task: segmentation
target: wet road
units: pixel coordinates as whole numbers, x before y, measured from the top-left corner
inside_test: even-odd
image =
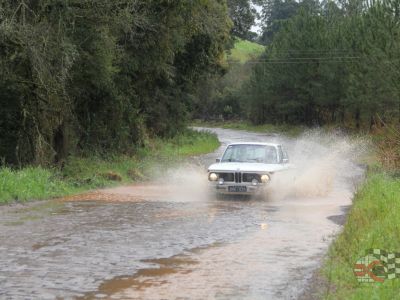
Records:
[[[196,158],[193,162],[171,171],[164,179],[152,184],[138,185],[100,191],[63,201],[55,200],[24,205],[4,206],[0,208],[0,299],[7,299],[256,299],[296,299],[317,267],[331,240],[340,229],[341,216],[350,204],[354,187],[363,171],[342,157],[343,151],[334,151],[313,137],[300,140],[292,140],[274,136],[230,130],[212,129],[218,134],[223,146],[215,153]],[[286,146],[293,163],[312,165],[317,161],[322,168],[297,169],[296,183],[289,183],[285,178],[271,191],[266,200],[248,199],[232,199],[216,200],[207,193],[204,166],[215,160],[227,143],[237,141],[280,141]],[[308,179],[319,178],[319,185],[310,185],[310,180],[299,178],[300,170]],[[315,157],[317,148],[321,157]]]

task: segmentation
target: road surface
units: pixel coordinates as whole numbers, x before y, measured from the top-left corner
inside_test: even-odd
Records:
[[[350,205],[355,183],[359,180],[362,170],[336,153],[311,137],[312,148],[307,139],[288,139],[278,136],[223,129],[210,129],[218,134],[223,146],[215,152],[195,159],[191,162],[168,172],[164,179],[151,183],[98,191],[65,200],[55,200],[0,207],[0,299],[259,299],[296,299],[302,292],[313,271],[317,268],[333,237],[339,232],[345,211]],[[206,192],[207,184],[205,166],[217,158],[226,144],[239,141],[280,141],[286,146],[294,164],[299,163],[294,184],[283,180],[265,199],[229,199],[217,200]],[[321,162],[322,173],[309,166]],[[302,170],[304,163],[309,167]]]

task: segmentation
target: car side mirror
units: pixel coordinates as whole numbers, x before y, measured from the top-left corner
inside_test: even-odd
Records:
[[[287,158],[283,158],[282,161],[283,164],[289,163],[289,159]]]
[[[221,159],[217,158],[216,161],[218,163],[222,162],[221,161]]]

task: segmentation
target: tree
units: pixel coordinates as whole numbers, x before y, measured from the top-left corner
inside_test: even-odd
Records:
[[[245,39],[250,39],[254,38],[251,32],[251,28],[254,24],[257,13],[254,8],[251,7],[251,1],[247,0],[228,0],[229,14],[233,22],[232,33],[234,37]]]
[[[260,40],[263,44],[267,44],[272,42],[274,35],[280,30],[281,26],[284,21],[289,19],[294,16],[297,12],[299,5],[295,0],[261,0],[262,8],[262,25],[263,32],[261,36]]]
[[[333,2],[327,2],[321,8],[309,1],[299,3],[298,12],[290,18],[279,23],[279,27],[270,41],[261,60],[254,68],[253,74],[241,93],[242,107],[247,109],[247,117],[256,123],[272,122],[299,123],[310,125],[338,122],[358,128],[372,125],[374,117],[377,113],[386,120],[398,120],[400,116],[399,60],[397,59],[400,47],[399,5],[398,0],[381,2],[351,2],[341,8]],[[277,12],[271,11],[271,16]]]
[[[228,15],[226,0],[169,1],[171,0],[18,0],[0,2],[0,93],[1,97],[0,128],[1,139],[8,142],[7,146],[0,146],[0,157],[4,157],[8,163],[23,165],[29,163],[44,165],[63,162],[70,153],[93,151],[100,153],[104,151],[133,151],[136,147],[144,144],[148,135],[171,136],[183,129],[188,111],[196,95],[196,88],[201,78],[207,74],[215,74],[223,71],[223,52],[230,38],[231,22]]]

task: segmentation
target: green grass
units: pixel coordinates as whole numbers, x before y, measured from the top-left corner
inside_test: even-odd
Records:
[[[210,127],[216,127],[228,129],[242,130],[255,132],[266,133],[281,133],[287,136],[294,137],[299,135],[304,132],[305,128],[301,126],[285,125],[276,125],[270,124],[254,125],[244,121],[231,121],[217,122],[213,121],[209,122],[205,122],[200,120],[195,120],[192,124],[193,126]]]
[[[241,63],[244,63],[251,59],[253,59],[261,55],[264,51],[265,47],[259,44],[245,40],[239,40],[235,42],[235,46],[230,52],[227,56],[228,59],[238,61]]]
[[[185,135],[179,135],[172,140],[165,144],[161,153],[165,155],[172,156],[184,156],[199,155],[208,153],[213,151],[218,148],[220,144],[218,139],[216,135],[206,131],[198,132],[193,131],[189,130]]]
[[[179,162],[189,156],[212,152],[220,145],[216,135],[208,132],[197,132],[189,130],[173,139],[165,140],[158,139],[152,140],[148,148],[143,148],[133,156],[113,154],[106,158],[94,155],[86,157],[70,157],[61,171],[56,169],[44,169],[40,167],[28,167],[21,170],[13,170],[6,168],[0,168],[0,203],[6,203],[14,201],[24,201],[45,199],[73,194],[96,188],[114,186],[135,181],[144,181],[151,178],[153,169],[161,170]]]
[[[47,170],[40,167],[30,167],[17,171],[6,168],[0,168],[0,203],[11,201],[9,200],[25,201],[29,199],[37,199],[48,198],[63,194],[68,194],[70,189],[67,183],[64,182],[57,178],[55,170]]]
[[[328,287],[321,290],[321,298],[330,299],[400,299],[400,279],[387,280],[383,283],[358,283],[353,273],[353,266],[359,258],[365,256],[366,249],[377,248],[392,252],[400,252],[400,179],[391,177],[384,173],[375,173],[370,175],[355,197],[354,202],[343,231],[332,245],[329,252],[328,257],[322,269],[322,273]]]

